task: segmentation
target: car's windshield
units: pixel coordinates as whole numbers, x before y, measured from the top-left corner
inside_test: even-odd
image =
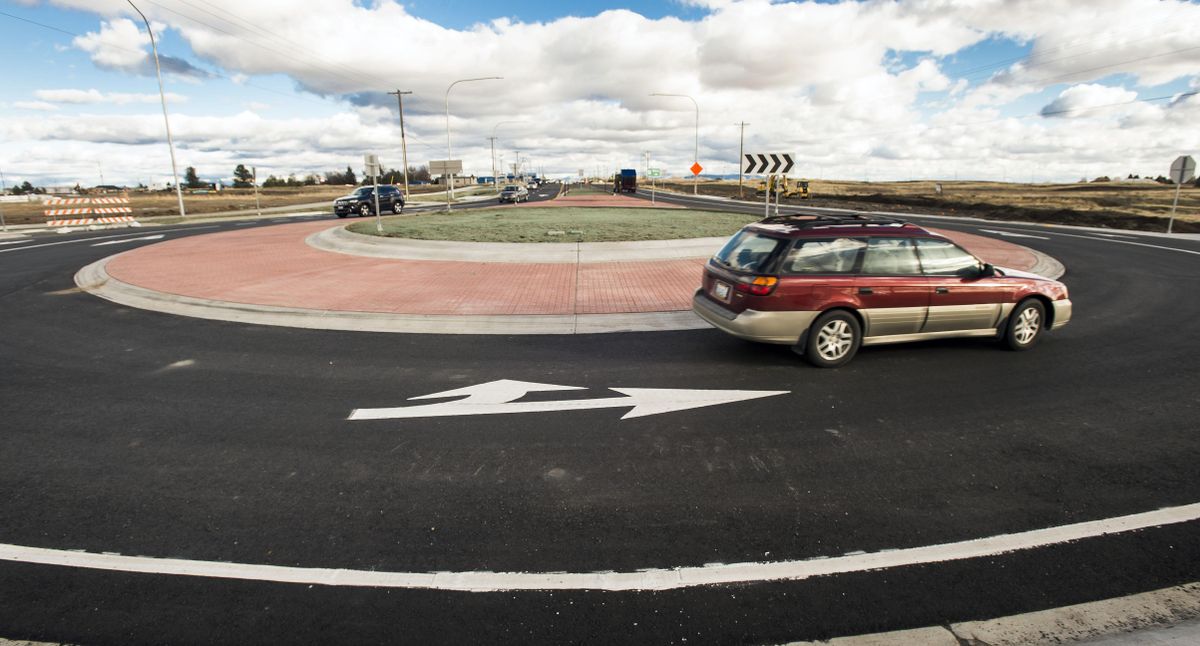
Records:
[[[513,185],[508,185],[510,186],[507,186],[502,190],[507,191],[518,191],[519,189],[518,187]]]
[[[370,196],[372,193],[372,187],[363,187],[356,190],[353,194],[355,197],[359,197]]]
[[[718,262],[734,270],[750,272],[760,272],[771,255],[782,245],[783,240],[766,236],[750,231],[742,231],[732,238],[714,257]]]

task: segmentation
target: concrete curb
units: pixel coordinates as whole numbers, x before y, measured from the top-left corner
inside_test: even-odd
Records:
[[[729,238],[723,237],[625,242],[577,243],[490,243],[388,238],[351,232],[343,226],[337,226],[311,235],[305,240],[308,245],[320,250],[350,255],[407,260],[489,262],[512,263],[582,263],[666,260],[711,257]]]
[[[1157,629],[1182,630],[1178,644],[1193,643],[1200,634],[1200,624],[1178,624],[1200,618],[1200,583],[1191,583],[1179,586],[1116,598],[981,621],[965,622],[941,626],[839,638],[816,642],[794,642],[793,646],[878,646],[908,644],[927,646],[960,646],[964,644],[977,644],[991,646],[1018,646],[1088,642],[1101,637],[1106,644],[1133,644],[1149,642],[1147,633]]]
[[[368,332],[438,334],[519,335],[578,334],[669,331],[703,329],[710,326],[689,310],[662,312],[613,314],[453,316],[319,310],[226,302],[163,293],[124,283],[109,276],[105,268],[114,255],[83,267],[74,277],[77,286],[94,295],[121,305],[175,315],[212,320],[309,329]]]
[[[1037,258],[1036,262],[1033,268],[1026,271],[1056,280],[1066,274],[1066,268],[1061,262],[1045,253],[1021,245],[1017,245],[1030,252]]]

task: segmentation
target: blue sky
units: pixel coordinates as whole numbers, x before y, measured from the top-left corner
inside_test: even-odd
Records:
[[[191,64],[201,74],[165,76],[181,157],[217,178],[242,159],[280,173],[318,172],[356,163],[367,148],[394,160],[398,129],[388,90],[400,86],[416,91],[405,106],[412,162],[439,158],[445,142],[444,92],[451,79],[502,74],[504,82],[458,86],[453,92],[455,151],[475,173],[491,171],[487,139],[500,122],[520,121],[499,131],[510,160],[517,149],[552,173],[585,167],[635,164],[650,149],[658,164],[679,175],[690,163],[695,124],[690,102],[648,98],[651,92],[688,92],[702,104],[701,163],[717,173],[736,169],[736,121],[749,120],[748,145],[760,150],[792,150],[811,159],[805,171],[852,178],[870,167],[875,178],[934,176],[973,161],[979,177],[1001,177],[1020,167],[1057,180],[1092,173],[1149,172],[1176,148],[1195,149],[1198,135],[1165,136],[1177,123],[1194,123],[1197,101],[1138,101],[1183,94],[1200,86],[1198,2],[1142,0],[1057,1],[1056,9],[1031,0],[986,0],[996,7],[923,1],[784,3],[755,0],[611,2],[363,2],[344,0],[264,0],[251,4],[229,0],[147,0],[141,6],[159,26],[160,54]],[[157,83],[137,59],[147,47],[124,3],[113,0],[0,0],[0,55],[9,63],[0,92],[0,167],[10,176],[65,183],[103,161],[113,177],[163,179]],[[359,95],[382,97],[376,104],[349,101]]]

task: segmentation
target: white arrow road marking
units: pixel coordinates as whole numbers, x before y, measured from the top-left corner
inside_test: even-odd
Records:
[[[1046,237],[998,230],[980,229],[983,232],[997,234],[1005,237],[1026,238],[1045,240],[1049,240],[1052,238]]]
[[[410,400],[440,398],[466,395],[466,399],[416,406],[366,409],[354,409],[347,420],[368,420],[543,412],[632,407],[621,419],[626,419],[786,394],[791,391],[765,391],[611,388],[626,396],[594,399],[524,402],[514,402],[528,392],[578,390],[585,388],[508,380],[499,380],[469,387],[410,398]]]
[[[148,240],[155,240],[164,238],[164,234],[156,234],[158,235],[153,235],[121,240],[114,240],[92,244],[93,247],[127,243],[132,242]]]
[[[633,571],[551,572],[439,571],[413,572],[317,568],[133,556],[0,544],[0,560],[15,562],[113,571],[331,586],[449,590],[471,592],[565,590],[637,591],[644,590],[667,590],[706,586],[809,579],[816,577],[989,557],[1083,540],[1090,538],[1200,520],[1200,503],[1123,516],[949,543],[874,552],[776,562],[713,563],[701,566],[644,569]]]

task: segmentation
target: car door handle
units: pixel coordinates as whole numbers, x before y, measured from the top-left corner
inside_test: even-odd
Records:
[[[938,287],[935,289],[935,293],[940,294],[948,294],[950,290],[946,287]]]
[[[874,291],[870,288],[866,287],[861,287],[863,288],[859,288],[858,293],[861,295],[872,295]]]

